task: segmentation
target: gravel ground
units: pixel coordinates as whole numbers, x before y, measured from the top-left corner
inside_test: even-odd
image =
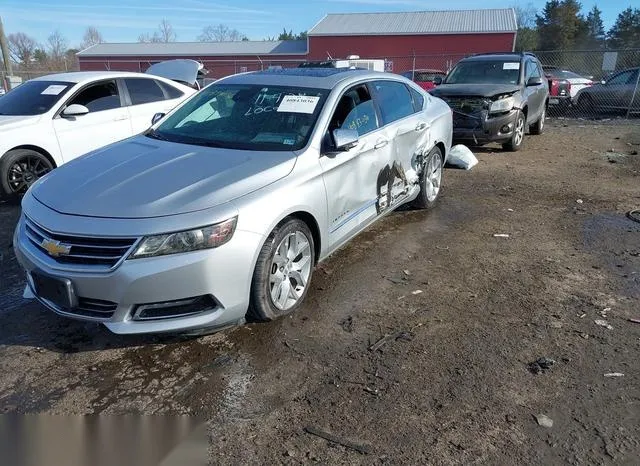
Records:
[[[640,205],[640,125],[555,121],[541,137],[527,137],[523,151],[515,154],[487,148],[476,151],[480,162],[472,171],[447,170],[440,205],[430,213],[406,210],[396,212],[362,234],[316,269],[308,301],[298,313],[270,324],[253,324],[197,339],[118,337],[100,326],[63,319],[20,297],[24,283],[9,244],[19,209],[0,204],[0,413],[104,414],[192,414],[209,420],[213,464],[473,464],[637,464],[640,453],[640,325],[628,319],[640,319],[640,225],[624,215]],[[304,430],[332,433],[332,442]],[[612,328],[600,327],[595,320],[605,320]]]

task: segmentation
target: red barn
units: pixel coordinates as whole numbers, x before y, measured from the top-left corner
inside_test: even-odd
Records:
[[[210,72],[209,77],[216,78],[239,72],[266,69],[271,66],[295,66],[307,60],[322,60],[328,58],[345,58],[350,55],[357,55],[361,58],[386,59],[387,70],[397,72],[418,68],[436,68],[446,70],[464,56],[475,53],[514,50],[517,27],[514,8],[455,11],[431,11],[387,13],[328,14],[309,31],[307,41],[269,41],[166,43],[108,43],[95,45],[78,53],[80,70],[113,70],[144,71],[153,63],[174,58],[189,58],[201,61]]]
[[[385,13],[328,14],[309,31],[309,59],[340,58],[355,54],[362,58],[383,58],[393,62],[393,71],[415,68],[444,68],[466,55],[485,52],[514,51],[517,26],[514,8],[498,9]]]

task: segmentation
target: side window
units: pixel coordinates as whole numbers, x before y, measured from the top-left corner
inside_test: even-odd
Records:
[[[133,105],[143,104],[165,100],[165,96],[163,91],[155,80],[146,78],[128,78],[124,80],[129,92],[132,104]]]
[[[632,71],[626,71],[628,72],[623,72],[615,76],[608,81],[607,80],[607,84],[612,85],[618,85],[627,84],[627,83],[630,79],[632,75]]]
[[[410,88],[411,95],[413,100],[413,103],[414,111],[417,112],[421,111],[424,107],[424,97],[421,93],[416,90],[412,88]]]
[[[526,60],[525,71],[525,82],[529,80],[532,77],[541,77],[537,64],[533,61],[532,60],[528,60],[527,62]]]
[[[121,103],[117,85],[115,81],[111,80],[94,84],[89,86],[82,91],[68,103],[68,105],[79,104],[88,108],[91,113],[96,112],[119,108]]]
[[[370,94],[368,88],[364,85],[359,85],[347,90],[340,99],[329,125],[329,131],[339,128],[357,130],[359,135],[363,135],[375,130],[379,127],[376,111]]]
[[[376,81],[374,84],[376,98],[381,111],[383,123],[385,125],[410,115],[414,113],[413,101],[408,89],[403,83],[395,81]]]
[[[184,93],[178,89],[174,87],[169,84],[160,81],[156,81],[165,92],[168,97],[168,99],[176,99],[181,97],[185,94]]]

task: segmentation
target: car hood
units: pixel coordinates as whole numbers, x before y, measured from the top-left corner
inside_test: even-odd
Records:
[[[431,94],[437,97],[460,96],[478,96],[490,98],[491,97],[502,94],[508,94],[517,92],[521,88],[517,85],[509,84],[442,84],[433,90],[432,89]]]
[[[40,120],[40,116],[20,116],[0,115],[0,134],[5,131],[16,128],[21,128],[27,125],[35,123]]]
[[[140,135],[109,146],[81,157],[59,167],[43,178],[33,187],[32,194],[38,201],[59,212],[72,215],[117,218],[143,218],[167,216],[197,211],[217,206],[259,189],[288,175],[295,164],[296,157],[293,152],[259,151],[246,151],[204,147],[156,140]]]

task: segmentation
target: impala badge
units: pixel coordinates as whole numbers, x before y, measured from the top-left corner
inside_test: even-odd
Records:
[[[46,238],[42,240],[41,245],[48,253],[51,257],[57,257],[61,255],[68,255],[71,250],[71,245],[64,244],[59,241]]]

